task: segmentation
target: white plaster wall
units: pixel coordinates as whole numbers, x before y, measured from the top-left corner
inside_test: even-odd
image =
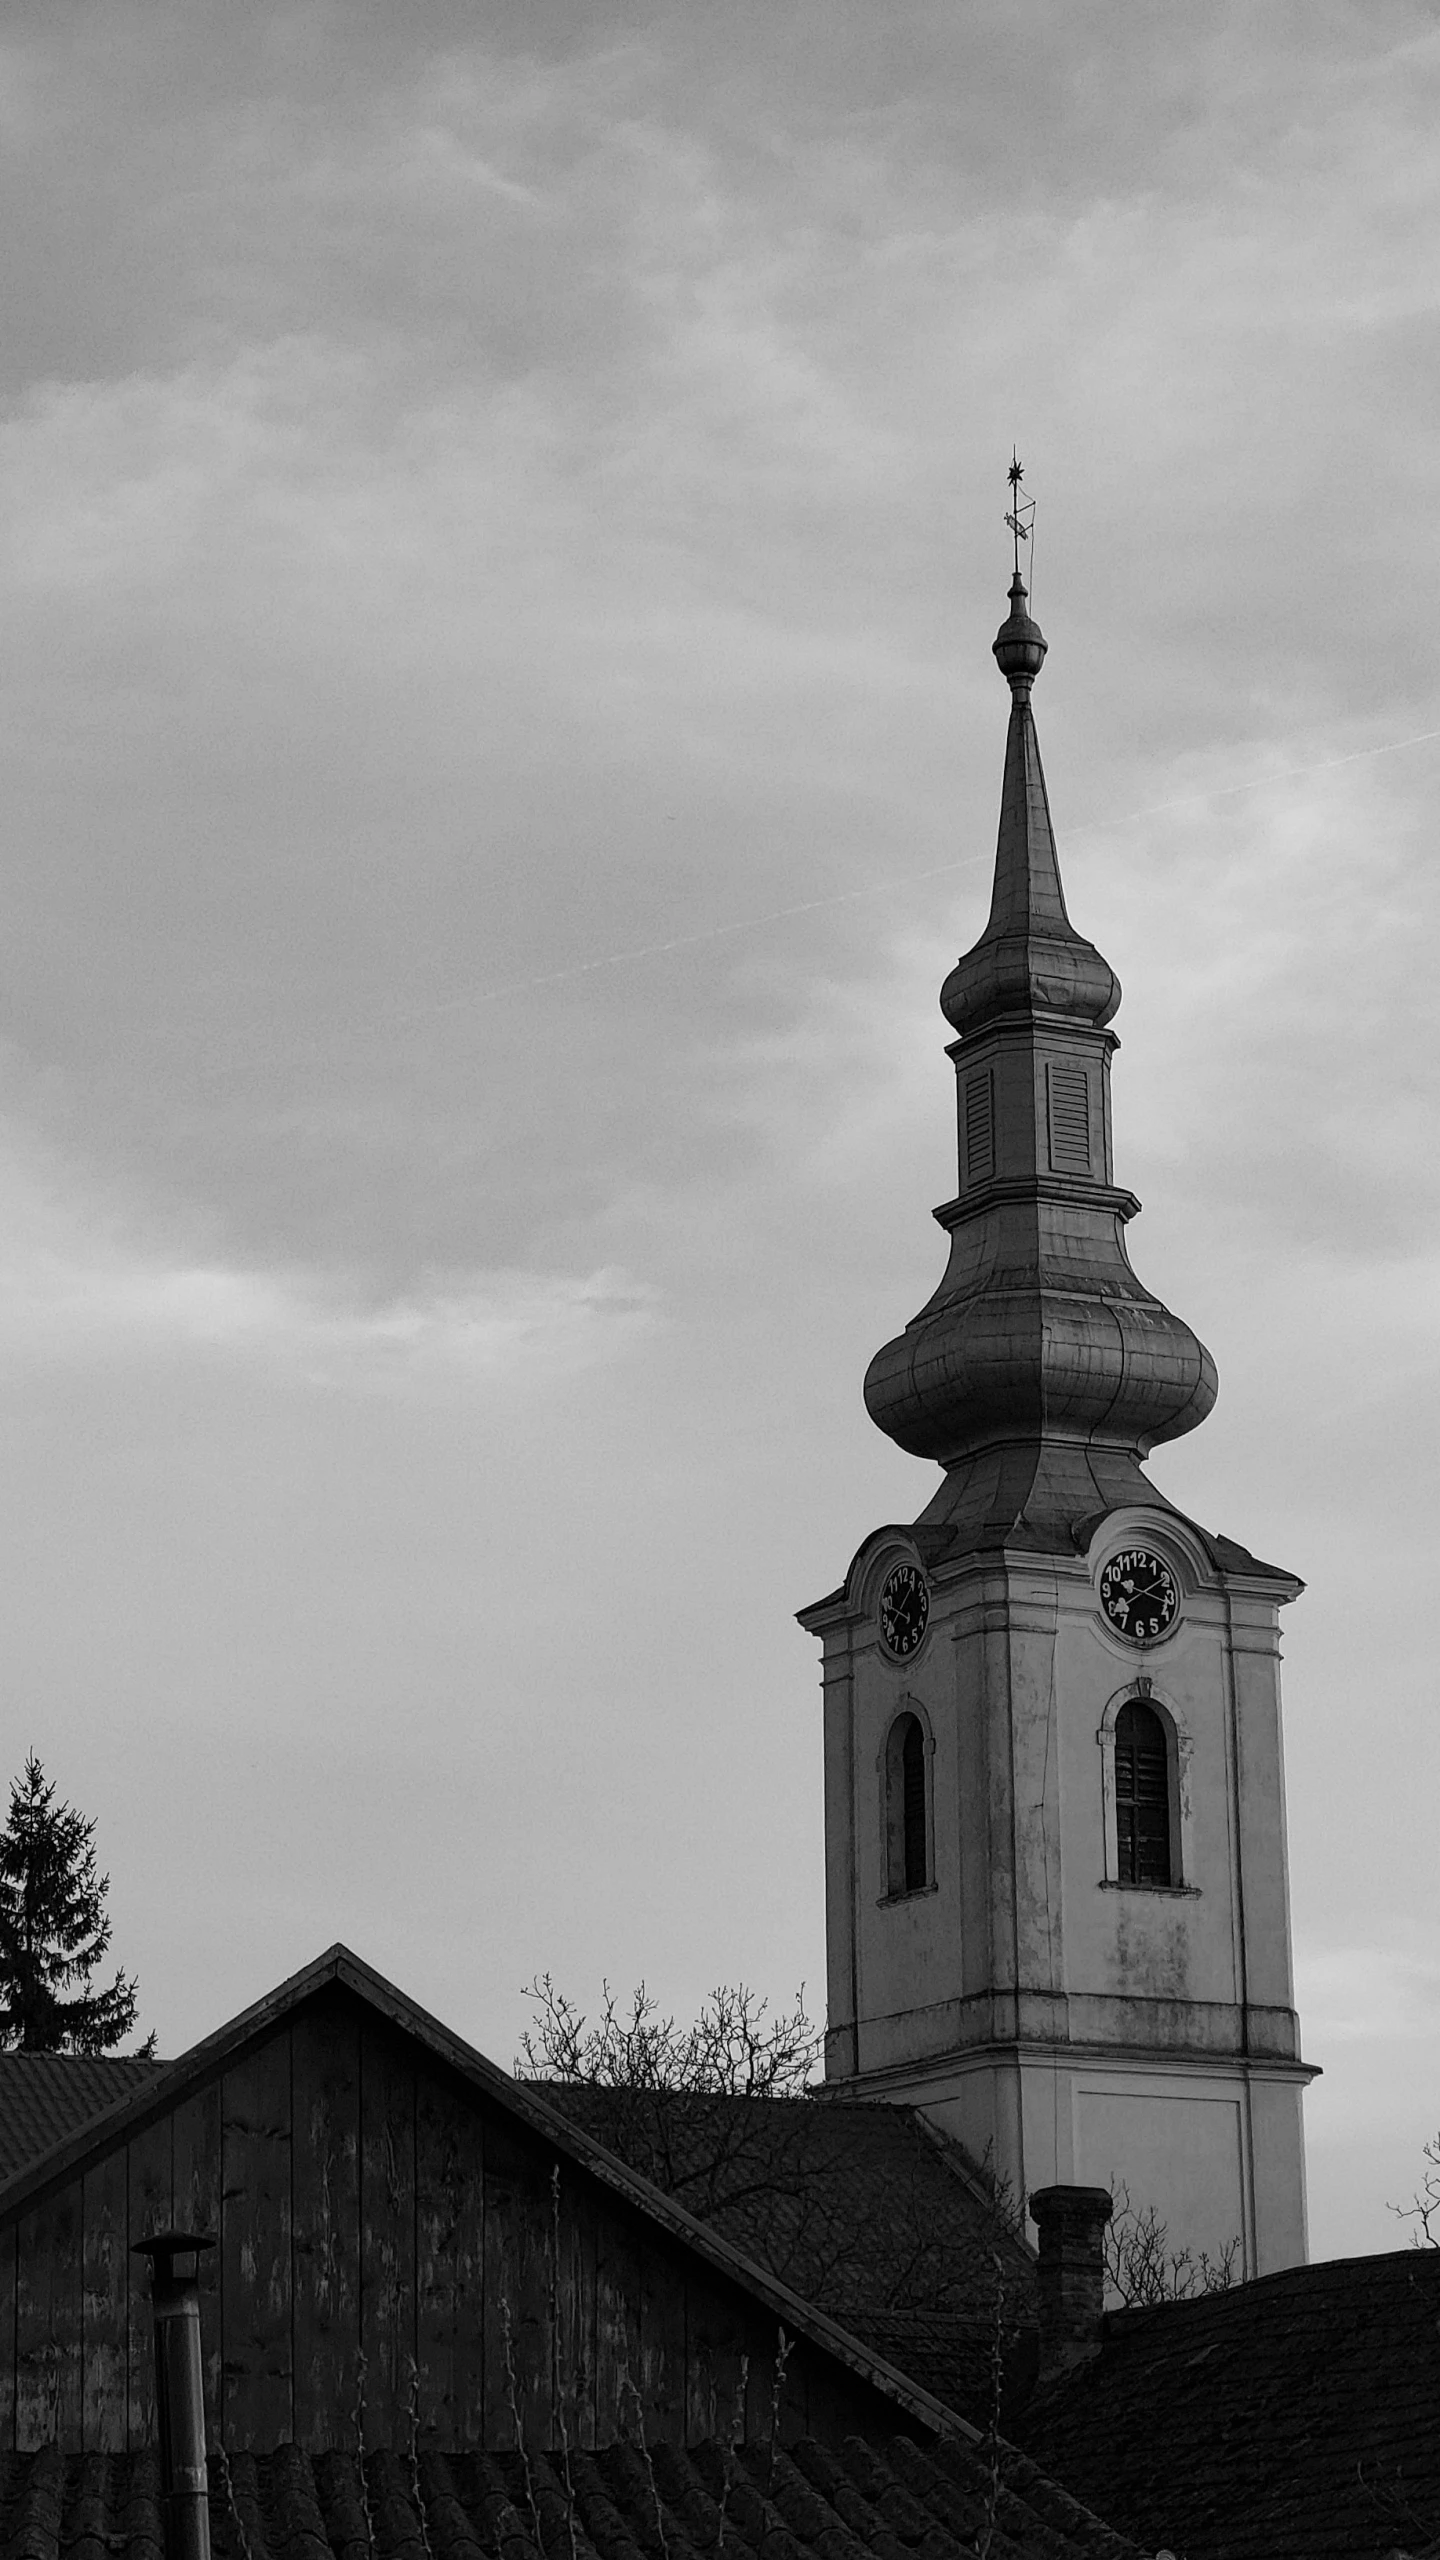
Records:
[[[1131,2207],[1138,2212],[1152,2206],[1167,2229],[1167,2246],[1220,2256],[1232,2241],[1240,2242],[1244,2272],[1257,2272],[1245,2171],[1245,2091],[1232,2086],[1130,2079],[1073,2083],[1076,2183],[1127,2188]]]
[[[1263,2056],[1286,2053],[1291,1989],[1275,1591],[1221,1587],[1195,1541],[1160,1511],[1110,1519],[1091,1559],[1011,1557],[933,1580],[930,1629],[917,1655],[897,1665],[880,1646],[873,1607],[884,1572],[906,1550],[902,1533],[871,1557],[865,1581],[827,1631],[827,1871],[833,2075],[919,2105],[1022,2194],[1046,2182],[1129,2183],[1136,2206],[1155,2205],[1177,2246],[1218,2250],[1240,2231],[1249,2272],[1304,2260],[1304,2182],[1298,2082],[1264,2071]],[[1113,1806],[1107,1836],[1104,1732],[1141,1677],[1178,1738],[1180,1890],[1120,1887],[1115,1879]],[[885,1838],[884,1747],[895,1716],[917,1708],[930,1734],[934,1885],[916,1896],[890,1897]],[[1143,1652],[1106,1630],[1095,1601],[1098,1565],[1117,1543],[1155,1544],[1179,1572],[1185,1598],[1176,1634]]]

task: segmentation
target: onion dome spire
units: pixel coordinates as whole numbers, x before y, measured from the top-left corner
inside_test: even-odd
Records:
[[[1195,1334],[1142,1286],[1128,1263],[1122,1229],[1140,1203],[1113,1183],[1109,1081],[1119,983],[1103,956],[1069,922],[1030,698],[1048,646],[1030,612],[1018,554],[1029,533],[1018,460],[1011,464],[1015,573],[994,654],[1012,694],[990,915],[981,936],[945,979],[940,1005],[958,1035],[950,1048],[959,1086],[959,1196],[934,1213],[951,1238],[949,1268],[931,1301],[871,1362],[864,1389],[872,1420],[909,1452],[939,1461],[947,1478],[922,1517],[967,1531],[970,1542],[1015,1541],[1069,1548],[1081,1525],[1123,1500],[1157,1500],[1139,1465],[1152,1446],[1196,1427],[1215,1401],[1215,1365]]]

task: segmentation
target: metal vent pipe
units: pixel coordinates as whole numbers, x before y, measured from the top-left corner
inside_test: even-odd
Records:
[[[169,2230],[137,2243],[135,2253],[149,2258],[154,2322],[156,2399],[166,2560],[211,2560],[198,2275],[200,2252],[215,2245],[209,2237]]]

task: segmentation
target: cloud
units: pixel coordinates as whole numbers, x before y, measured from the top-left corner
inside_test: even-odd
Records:
[[[1375,1942],[1301,1953],[1297,1959],[1297,1997],[1308,2054],[1322,2059],[1330,2046],[1385,2042],[1431,2042],[1440,2028],[1440,1961],[1406,1952],[1391,1945]]]
[[[451,1272],[388,1295],[335,1270],[249,1268],[142,1238],[115,1204],[85,1201],[53,1166],[41,1173],[31,1151],[0,1154],[0,1356],[7,1364],[216,1356],[354,1390],[413,1384],[431,1376],[527,1393],[628,1354],[658,1318],[657,1292],[613,1267],[571,1275],[522,1270]]]

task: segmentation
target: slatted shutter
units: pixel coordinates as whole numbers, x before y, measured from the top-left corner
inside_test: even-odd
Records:
[[[1170,1809],[1169,1760],[1165,1728],[1153,1708],[1133,1699],[1120,1708],[1115,1725],[1115,1791],[1117,1826],[1118,1878],[1122,1884],[1169,1886],[1173,1879]]]
[[[1050,1164],[1052,1171],[1085,1174],[1091,1171],[1091,1158],[1088,1077],[1083,1067],[1052,1063],[1047,1066],[1047,1081]]]
[[[902,1748],[904,1888],[907,1892],[917,1890],[927,1884],[926,1756],[924,1734],[918,1719],[912,1715],[908,1719]]]
[[[966,1188],[991,1178],[994,1171],[994,1096],[993,1071],[987,1069],[967,1077],[964,1092],[964,1183]]]
[[[921,1891],[930,1883],[929,1756],[924,1725],[918,1715],[905,1709],[895,1718],[887,1737],[884,1760],[887,1891],[893,1897]]]

